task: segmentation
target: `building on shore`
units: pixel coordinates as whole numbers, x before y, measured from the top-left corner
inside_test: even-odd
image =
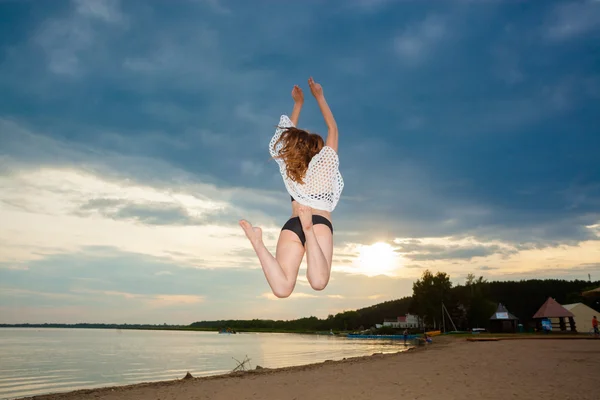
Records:
[[[504,305],[500,303],[497,308],[496,312],[490,317],[490,332],[495,333],[516,333],[517,331],[518,318],[508,311]]]
[[[418,316],[411,314],[407,314],[404,316],[400,316],[396,318],[388,318],[384,319],[382,326],[386,326],[394,328],[407,329],[414,329],[421,328],[422,322]]]
[[[536,322],[537,329],[541,331],[545,328],[553,330],[556,328],[560,331],[564,332],[566,331],[577,332],[577,330],[574,318],[574,314],[570,311],[566,309],[555,300],[553,298],[549,297],[546,301],[534,315],[533,318]],[[553,324],[551,320],[558,320],[558,324]],[[569,325],[569,329],[567,329],[567,325],[565,320],[567,320]],[[545,323],[547,321],[547,326]]]
[[[587,333],[592,331],[592,319],[594,315],[600,318],[600,313],[594,309],[582,303],[565,304],[562,307],[571,312],[574,316],[573,318],[578,331],[582,333]],[[555,325],[561,324],[558,318],[551,318],[552,324]]]

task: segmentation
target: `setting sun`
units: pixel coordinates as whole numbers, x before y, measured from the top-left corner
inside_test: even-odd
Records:
[[[396,267],[395,263],[396,259],[396,255],[392,247],[386,243],[378,242],[368,246],[363,246],[360,250],[359,261],[361,269],[367,276],[386,275],[390,275]]]

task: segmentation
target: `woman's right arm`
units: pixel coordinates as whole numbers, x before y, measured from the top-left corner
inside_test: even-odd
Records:
[[[312,93],[316,100],[323,115],[325,121],[328,128],[328,133],[325,145],[331,147],[337,154],[338,148],[338,130],[337,125],[329,106],[325,99],[321,85],[315,82],[311,76],[308,82]]]
[[[328,133],[326,141],[326,145],[334,149],[337,154],[338,148],[338,130],[336,122],[330,109],[324,97],[317,99],[318,104],[320,108],[326,123],[328,129]]]

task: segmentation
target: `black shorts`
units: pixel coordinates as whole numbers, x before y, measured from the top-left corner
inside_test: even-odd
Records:
[[[286,222],[282,228],[282,230],[288,230],[292,231],[296,233],[300,239],[303,246],[305,245],[306,238],[302,228],[301,223],[299,217],[293,217]],[[331,222],[326,218],[322,216],[318,215],[313,215],[312,219],[313,221],[313,225],[322,224],[327,225],[330,229],[333,235],[333,227]],[[291,202],[295,201],[294,198],[290,194]]]
[[[282,228],[282,230],[288,230],[292,231],[297,234],[303,246],[305,245],[306,239],[299,217],[293,217],[286,222]],[[330,221],[326,218],[320,215],[312,215],[313,225],[322,224],[327,225],[330,229],[333,235],[333,227]]]

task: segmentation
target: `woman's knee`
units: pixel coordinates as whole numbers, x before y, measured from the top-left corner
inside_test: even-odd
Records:
[[[273,288],[272,287],[272,291],[275,296],[279,298],[285,298],[289,297],[292,293],[294,289],[294,285],[284,284],[277,287]]]
[[[330,277],[323,277],[321,278],[317,278],[309,279],[309,283],[312,289],[317,291],[321,291],[325,289],[328,284],[329,278]]]

